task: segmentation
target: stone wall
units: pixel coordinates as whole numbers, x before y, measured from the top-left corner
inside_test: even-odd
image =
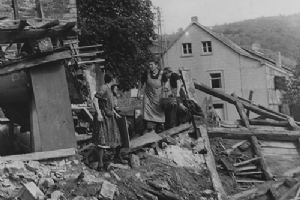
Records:
[[[40,0],[40,1],[44,15],[45,18],[52,19],[56,19],[72,21],[76,21],[77,19],[77,13],[76,0]],[[37,17],[36,4],[36,0],[16,0],[18,1],[19,13],[21,19],[35,18]],[[13,17],[12,0],[1,0],[0,3],[0,17],[8,17],[12,19],[13,19]]]

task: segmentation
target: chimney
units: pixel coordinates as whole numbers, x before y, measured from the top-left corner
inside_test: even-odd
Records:
[[[261,45],[258,43],[254,43],[251,45],[251,49],[256,52],[259,52],[260,48],[261,50]]]
[[[194,23],[198,23],[198,17],[197,16],[193,16],[192,18],[191,16],[191,22]]]
[[[282,65],[282,63],[281,52],[278,52],[276,61],[276,65],[277,67],[281,67]]]

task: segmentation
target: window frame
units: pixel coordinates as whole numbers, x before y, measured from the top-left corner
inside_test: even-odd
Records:
[[[181,49],[181,55],[184,56],[191,56],[193,55],[193,51],[192,44],[191,42],[184,42],[183,44],[182,42]],[[186,49],[186,54],[185,52]]]
[[[210,87],[214,89],[224,89],[224,85],[223,72],[221,71],[208,71],[209,74],[207,75],[209,75]],[[213,87],[213,83],[212,81],[215,80],[220,80],[220,83],[221,87],[215,88],[217,87]],[[213,74],[220,74],[220,77],[214,77],[210,76]]]
[[[222,102],[217,102],[219,101],[212,103],[212,105],[215,110],[218,109],[222,109],[223,111],[223,116],[218,116],[222,119],[220,120],[227,120],[227,111],[226,104]],[[215,108],[216,105],[222,105],[222,108]]]
[[[202,46],[201,50],[202,48],[202,55],[211,55],[213,53],[212,42],[213,41],[207,40],[205,41],[201,41]]]

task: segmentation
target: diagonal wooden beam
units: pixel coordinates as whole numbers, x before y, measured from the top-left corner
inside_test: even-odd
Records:
[[[243,124],[246,128],[250,128],[250,125],[249,120],[245,112],[245,110],[243,104],[236,98],[238,97],[234,94],[232,94],[233,97],[237,99],[235,102],[235,105],[239,115],[241,119]]]

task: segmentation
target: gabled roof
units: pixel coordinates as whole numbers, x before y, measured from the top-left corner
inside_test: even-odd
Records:
[[[168,51],[182,36],[186,33],[188,29],[194,25],[201,29],[231,49],[238,54],[260,62],[268,62],[272,64],[276,67],[276,62],[273,60],[261,55],[255,53],[248,50],[244,49],[229,39],[225,37],[221,34],[214,32],[210,29],[209,28],[204,26],[197,22],[192,22],[178,37],[167,49],[166,51]],[[282,68],[290,72],[292,71],[289,67],[285,66],[282,66]]]
[[[168,48],[167,50],[169,50],[182,36],[186,33],[188,29],[194,25],[203,30],[213,37],[221,42],[225,45],[232,49],[232,50],[240,55],[250,58],[255,60],[260,61],[258,58],[254,57],[249,53],[236,44],[232,41],[220,34],[214,32],[210,29],[204,26],[197,22],[192,22],[178,37]]]
[[[253,50],[245,48],[242,48],[246,51],[252,55],[259,58],[260,59],[269,63],[275,66],[276,67],[277,67],[276,65],[276,61],[270,58],[269,58],[263,54],[257,52]],[[281,66],[281,67],[286,70],[290,72],[294,71],[291,68],[291,67],[284,65]]]

